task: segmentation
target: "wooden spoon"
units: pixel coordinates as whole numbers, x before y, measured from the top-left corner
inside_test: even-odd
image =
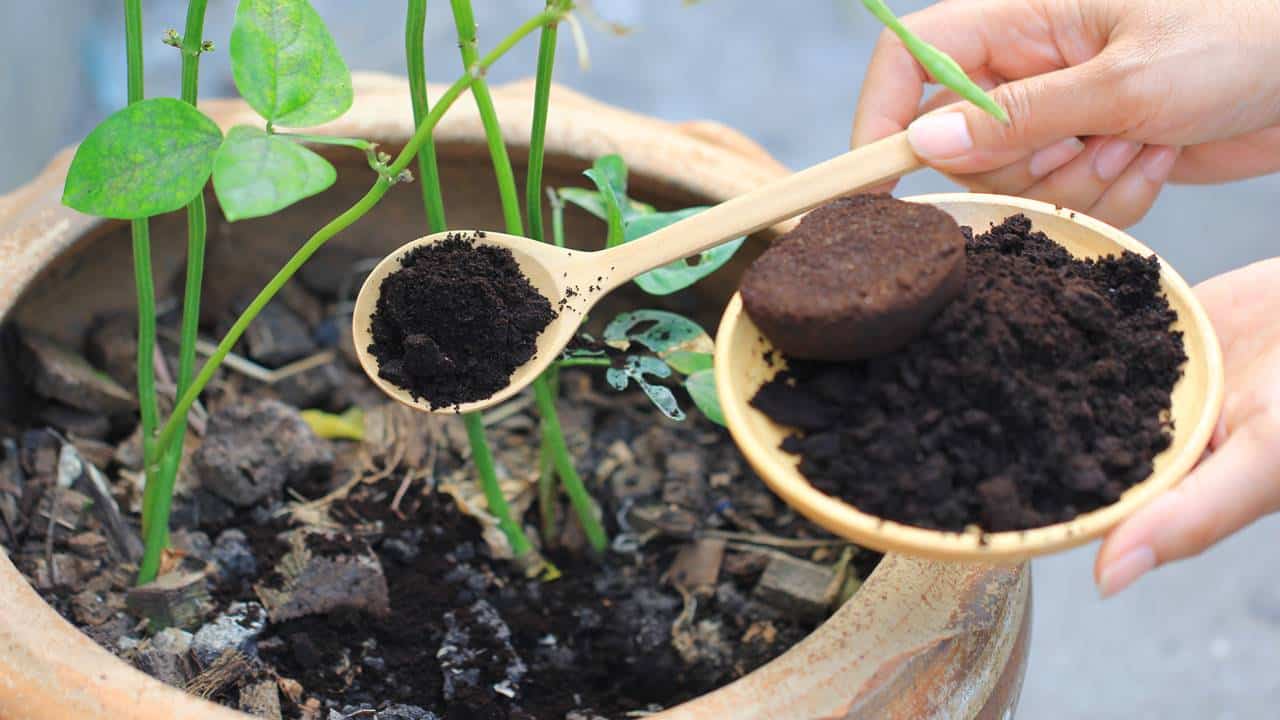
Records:
[[[594,252],[573,251],[521,237],[491,232],[460,231],[481,243],[509,248],[532,285],[561,312],[539,336],[535,356],[513,372],[508,385],[486,399],[438,408],[378,376],[378,362],[368,351],[371,341],[371,320],[385,278],[400,267],[400,258],[414,248],[439,241],[459,231],[430,235],[403,245],[378,263],[367,277],[356,300],[353,316],[353,343],[363,370],[382,391],[401,403],[422,411],[444,413],[479,411],[506,400],[537,378],[560,354],[578,330],[582,318],[606,293],[646,272],[770,226],[840,196],[887,182],[921,167],[903,132],[829,160],[720,204],[639,239],[606,250]]]
[[[776,424],[749,404],[756,392],[785,362],[744,312],[740,294],[733,297],[721,319],[715,345],[715,372],[718,392],[729,429],[742,452],[763,480],[787,503],[815,523],[844,538],[876,550],[949,560],[1015,561],[1066,549],[1099,537],[1158,494],[1174,486],[1200,460],[1213,432],[1223,400],[1224,370],[1218,342],[1207,315],[1191,288],[1166,262],[1161,262],[1160,286],[1178,317],[1173,329],[1182,332],[1188,359],[1172,397],[1172,446],[1155,459],[1152,475],[1126,492],[1119,501],[1066,522],[1030,530],[984,534],[976,531],[958,533],[919,528],[875,517],[814,488],[797,470],[798,458],[782,451],[779,444],[793,430]],[[1149,257],[1153,252],[1123,232],[1079,213],[1036,201],[993,195],[957,193],[919,196],[905,200],[933,204],[978,232],[1019,213],[1078,258],[1117,254],[1127,250]]]

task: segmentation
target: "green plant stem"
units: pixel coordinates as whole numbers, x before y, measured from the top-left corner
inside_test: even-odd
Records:
[[[557,25],[549,24],[541,30],[535,83],[534,102],[526,180],[526,222],[531,238],[545,242],[542,215],[542,181],[545,152],[545,143],[550,87],[553,73],[557,36]],[[544,416],[540,424],[542,441],[539,453],[539,473],[537,483],[540,514],[540,524],[544,541],[549,547],[557,541],[557,496],[556,475],[552,452],[547,440],[552,431],[547,420]],[[552,397],[558,397],[558,370],[550,367],[542,376],[549,385]]]
[[[549,96],[554,67],[557,38],[557,24],[548,24],[541,31],[535,83],[534,102],[526,183],[526,202],[527,224],[531,238],[541,242],[545,241],[542,216],[542,183],[545,149],[545,139],[549,106]]]
[[[514,520],[509,506],[497,482],[493,459],[486,440],[482,416],[478,413],[466,413],[463,417],[473,452],[473,461],[481,477],[492,477],[494,481],[481,483],[490,510],[497,518],[501,529],[511,543],[513,554],[518,557],[529,552],[532,547],[519,524]]]
[[[163,447],[172,442],[177,432],[177,418],[184,417],[225,358],[260,311],[309,258],[332,237],[358,220],[378,203],[391,185],[387,176],[380,176],[373,186],[357,203],[320,229],[294,254],[241,314],[202,367],[192,384],[176,403],[174,411],[160,432],[159,442]],[[432,109],[388,170],[388,176],[393,177],[407,167],[441,118],[478,74],[482,73],[522,39],[546,23],[561,19],[564,10],[539,12],[510,34],[469,71],[451,85]]]
[[[513,519],[511,509],[502,492],[496,474],[481,415],[477,412],[463,415],[474,463],[489,509],[499,520],[499,525],[516,556],[527,554],[532,547],[520,524]],[[415,122],[420,122],[429,112],[422,40],[425,29],[425,0],[409,0],[406,24],[406,64],[409,72],[410,92]],[[432,233],[447,229],[433,138],[428,134],[417,154],[419,172],[422,177],[423,202],[429,228]],[[474,66],[475,60],[473,56],[464,66],[470,68]]]
[[[147,479],[148,491],[153,483],[155,489],[149,495],[144,489],[144,502],[149,496],[151,504],[143,507],[144,527],[144,553],[139,570],[138,583],[143,584],[154,579],[158,570],[162,553],[169,541],[169,522],[173,490],[182,460],[187,424],[187,413],[177,418],[178,426],[175,439],[169,444],[158,447],[160,471]],[[190,385],[195,365],[206,244],[207,224],[204,196],[202,192],[197,194],[187,206],[188,245],[175,398],[181,396]],[[181,99],[193,106],[197,105],[200,56],[202,52],[203,30],[207,0],[190,0],[181,48],[182,56]]]
[[[613,362],[610,358],[604,357],[584,357],[582,358],[570,358],[558,361],[554,363],[554,367],[561,368],[578,367],[583,366],[606,367],[612,366]]]
[[[144,456],[144,507],[153,502],[155,488],[152,479],[156,470],[154,464],[156,457],[155,430],[158,424],[158,409],[154,363],[154,352],[156,340],[156,306],[148,218],[131,221],[132,248],[138,319],[137,383]],[[124,0],[127,68],[127,100],[130,105],[144,99],[142,32],[142,18],[140,0]],[[144,530],[147,524],[144,514]]]
[[[426,86],[425,57],[423,42],[425,30],[426,0],[409,0],[406,24],[405,48],[411,100],[415,125],[420,125],[430,111]],[[429,135],[424,141],[417,157],[424,204],[428,227],[432,233],[445,231],[447,225],[433,137]]]
[[[487,83],[481,75],[472,85],[471,91],[481,118],[498,185],[506,229],[509,234],[523,236],[524,232],[514,175]],[[469,68],[475,66],[478,54],[475,22],[470,0],[450,0],[459,39],[459,46],[464,67]]]
[[[595,552],[603,554],[607,547],[607,535],[595,511],[595,504],[577,473],[568,450],[558,418],[554,397],[547,382],[534,382],[535,402],[544,421],[542,428],[548,442],[554,464],[577,515],[590,545]]]
[[[549,447],[553,462],[592,545],[597,552],[603,552],[607,544],[607,538],[594,510],[594,503],[582,484],[564,442],[548,379],[545,373],[532,382],[536,396],[548,398],[549,402],[539,402],[544,434],[552,439]],[[497,181],[507,232],[514,235],[524,235],[514,175],[497,116],[487,85],[481,76],[472,84],[472,91],[485,133]],[[470,0],[451,0],[464,66],[472,67],[477,53],[476,28]],[[551,2],[543,12],[555,15],[567,11],[568,3]],[[550,71],[539,74],[549,83]],[[545,107],[542,125],[545,130]]]

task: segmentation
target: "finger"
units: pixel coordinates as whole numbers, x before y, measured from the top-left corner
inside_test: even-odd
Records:
[[[1280,125],[1231,139],[1195,145],[1185,149],[1174,170],[1172,181],[1178,183],[1220,183],[1273,173],[1280,170]]]
[[[1178,156],[1178,149],[1170,146],[1147,145],[1093,206],[1086,211],[1090,216],[1120,228],[1128,227],[1138,222],[1151,208],[1172,171]]]
[[[1076,138],[1072,137],[1057,142],[1003,168],[986,173],[964,176],[954,176],[953,178],[973,191],[1011,195],[1022,195],[1037,182],[1075,159],[1085,148],[1085,143]]]
[[[1181,486],[1164,494],[1132,516],[1108,536],[1099,552],[1095,566],[1095,578],[1102,596],[1108,597],[1126,588],[1145,573],[1158,566],[1197,554],[1263,516],[1280,509],[1280,459],[1277,455],[1277,444],[1280,440],[1280,413],[1270,411],[1256,414],[1247,425],[1237,430],[1219,451],[1212,454],[1185,479]]]
[[[1025,192],[1025,196],[1085,213],[1097,203],[1104,193],[1124,172],[1141,150],[1139,145],[1115,138],[1096,137],[1086,140],[1084,150],[1071,161],[1035,184]]]
[[[992,97],[1008,114],[1010,122],[1006,125],[969,103],[960,103],[926,115],[912,122],[908,129],[908,136],[916,153],[931,166],[951,174],[969,174],[989,171],[1007,165],[1036,148],[1043,147],[1063,137],[1124,134],[1136,113],[1132,100],[1113,63],[1099,56],[1082,64],[1004,84],[992,91]]]

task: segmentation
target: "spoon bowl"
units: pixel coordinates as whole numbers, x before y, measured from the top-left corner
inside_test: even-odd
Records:
[[[785,363],[744,311],[740,295],[733,296],[721,320],[715,344],[715,371],[717,388],[728,426],[737,444],[758,474],[786,503],[828,531],[869,548],[936,559],[1014,562],[1080,545],[1102,535],[1160,493],[1176,485],[1200,459],[1212,435],[1223,400],[1224,372],[1219,344],[1207,315],[1188,284],[1162,259],[1160,286],[1178,317],[1173,329],[1182,332],[1188,359],[1172,396],[1173,443],[1155,459],[1152,475],[1127,491],[1117,502],[1062,523],[1024,531],[989,533],[940,531],[907,525],[872,516],[813,487],[798,470],[798,458],[781,450],[780,443],[793,430],[777,424],[749,404],[754,395]],[[1079,259],[1119,253],[1128,250],[1147,257],[1153,252],[1126,234],[1092,218],[1041,202],[997,195],[956,193],[916,196],[905,200],[933,204],[978,232],[1021,212],[1039,229]]]

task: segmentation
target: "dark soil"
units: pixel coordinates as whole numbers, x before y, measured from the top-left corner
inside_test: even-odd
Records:
[[[744,276],[741,289],[745,310],[776,347],[793,357],[846,362],[899,349],[919,333],[963,289],[965,274],[965,238],[952,216],[928,204],[903,202],[888,195],[865,194],[842,198],[815,209],[752,264]]]
[[[791,359],[789,368],[761,389],[752,403],[776,421],[801,430],[784,441],[783,449],[801,456],[801,471],[818,489],[846,500],[866,513],[912,525],[958,531],[974,524],[989,532],[1028,529],[1067,520],[1116,501],[1125,490],[1149,476],[1153,458],[1170,445],[1169,400],[1186,358],[1180,333],[1169,330],[1176,316],[1159,289],[1159,260],[1130,254],[1093,261],[1077,261],[1020,215],[979,236],[966,229],[968,278],[963,294],[944,309],[919,338],[895,353],[843,365]]]
[[[368,349],[379,362],[379,376],[438,407],[483,400],[507,385],[512,372],[534,356],[538,336],[555,316],[549,301],[532,286],[508,249],[474,243],[475,238],[456,234],[441,242],[413,250],[401,259],[402,267],[385,278],[372,321],[373,342]]]

